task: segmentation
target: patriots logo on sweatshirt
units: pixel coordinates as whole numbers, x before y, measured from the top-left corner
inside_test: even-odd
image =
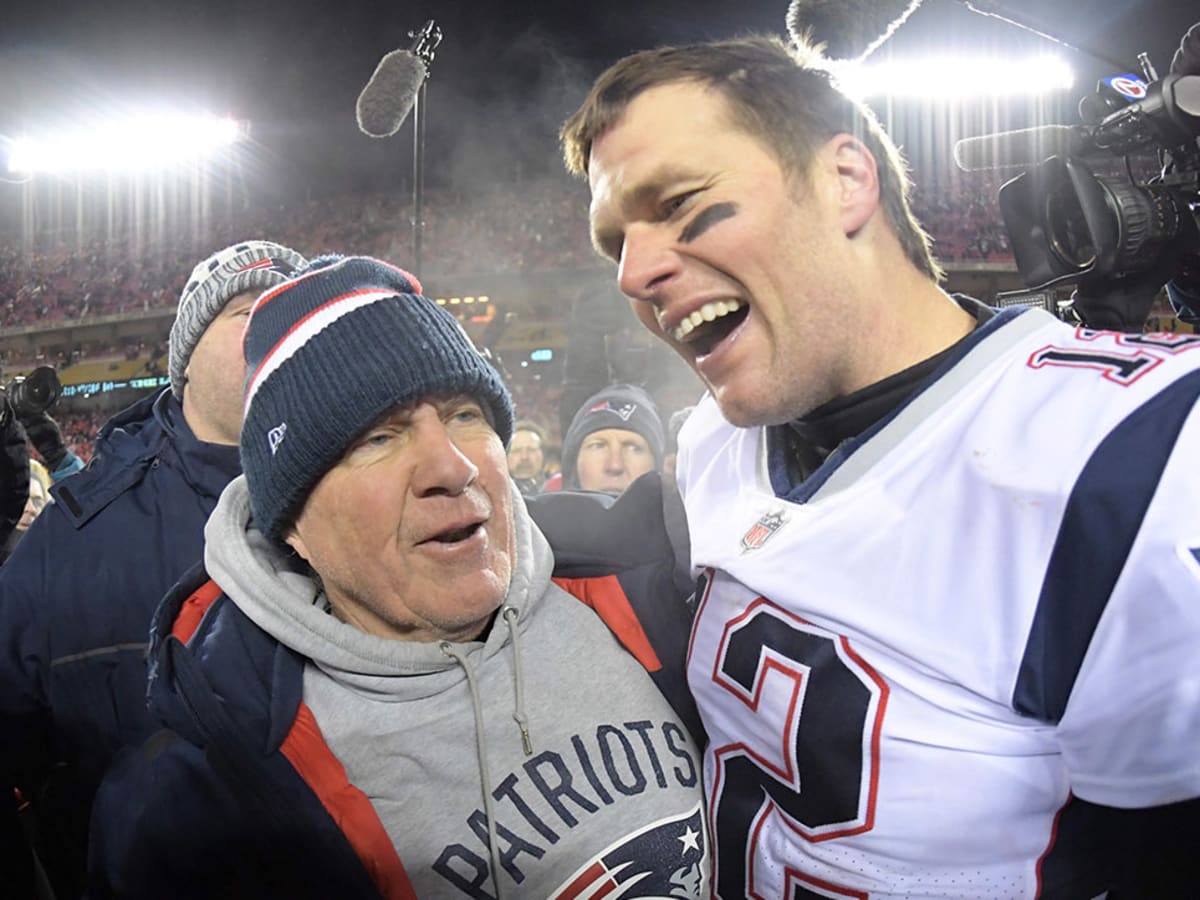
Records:
[[[599,897],[642,898],[678,898],[682,900],[698,900],[703,896],[709,870],[709,856],[701,809],[697,806],[679,817],[654,823],[630,835],[604,851],[570,878],[566,883],[551,895],[552,900]]]

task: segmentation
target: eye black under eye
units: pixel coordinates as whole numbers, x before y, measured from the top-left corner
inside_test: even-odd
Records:
[[[730,202],[714,203],[703,210],[685,226],[680,235],[680,240],[685,243],[693,241],[714,225],[734,216],[738,210],[737,204]]]

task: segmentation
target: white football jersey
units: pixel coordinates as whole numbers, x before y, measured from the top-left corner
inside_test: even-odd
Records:
[[[1088,867],[1087,822],[1068,811],[1071,795],[1106,806],[1143,808],[1200,796],[1200,412],[1200,335],[1126,335],[1073,328],[1040,311],[1007,311],[977,330],[925,389],[798,485],[784,484],[767,429],[737,429],[724,421],[710,396],[692,414],[680,438],[679,478],[691,534],[693,566],[703,579],[687,674],[709,736],[704,771],[718,862],[712,883],[722,898],[1013,898],[1076,892]]]

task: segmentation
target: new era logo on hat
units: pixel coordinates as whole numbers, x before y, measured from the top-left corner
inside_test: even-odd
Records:
[[[287,426],[286,422],[283,422],[268,431],[268,441],[272,456],[276,454],[280,445],[286,436]]]

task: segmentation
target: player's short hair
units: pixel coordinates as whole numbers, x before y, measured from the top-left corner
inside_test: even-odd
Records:
[[[615,125],[629,104],[645,90],[668,84],[690,81],[718,91],[726,100],[732,124],[768,147],[791,175],[807,174],[818,149],[837,133],[850,133],[862,142],[876,158],[882,208],[906,255],[919,270],[938,282],[945,274],[932,255],[930,238],[911,211],[909,200],[912,186],[905,161],[870,109],[847,96],[837,87],[817,52],[807,47],[791,48],[777,37],[760,35],[698,44],[664,47],[635,53],[616,62],[597,79],[581,107],[566,120],[559,134],[568,171],[586,179],[593,143]]]

